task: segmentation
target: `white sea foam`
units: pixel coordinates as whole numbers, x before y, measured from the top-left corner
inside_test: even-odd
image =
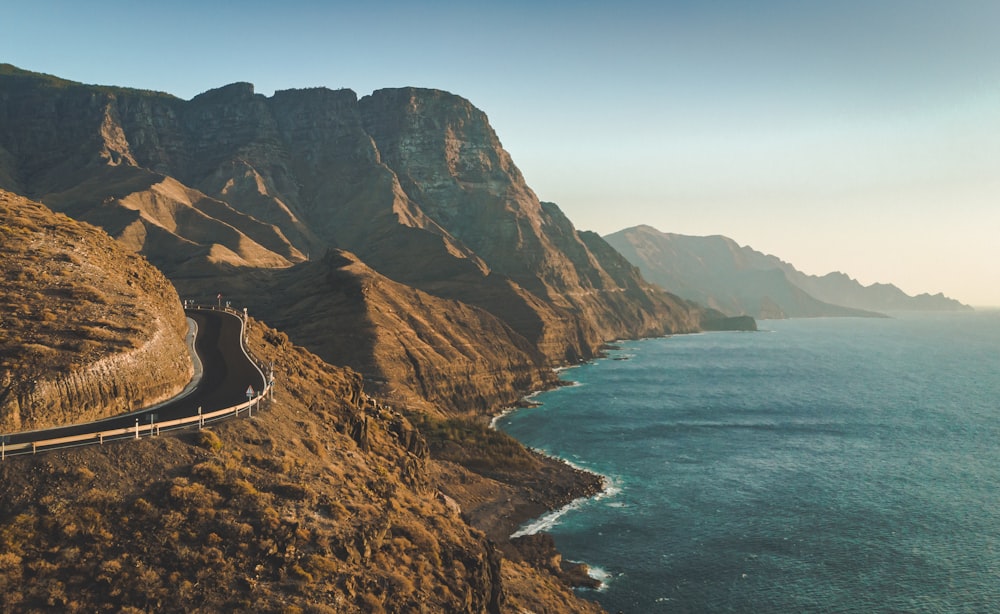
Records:
[[[620,479],[616,477],[598,474],[587,468],[575,464],[565,459],[553,456],[543,450],[533,449],[539,453],[564,463],[578,470],[598,475],[602,478],[604,489],[592,497],[586,496],[575,499],[565,506],[547,513],[540,517],[521,526],[511,537],[512,538],[535,534],[540,532],[547,531],[560,524],[561,520],[567,513],[581,508],[589,501],[599,501],[621,493]]]
[[[562,517],[569,512],[573,510],[578,509],[588,500],[588,497],[582,497],[574,500],[565,506],[561,508],[548,513],[533,521],[527,523],[510,536],[513,538],[529,535],[533,535],[540,532],[546,531],[558,525]]]
[[[507,407],[509,408],[504,408],[501,412],[492,418],[489,424],[489,429],[497,430],[497,426],[499,421],[507,416],[519,408],[513,407]]]
[[[593,579],[599,582],[600,584],[596,590],[602,592],[606,591],[612,578],[612,575],[602,568],[588,565],[588,576]]]

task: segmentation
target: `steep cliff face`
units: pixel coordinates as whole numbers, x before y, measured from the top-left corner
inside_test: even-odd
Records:
[[[0,77],[0,181],[73,216],[96,223],[164,269],[185,296],[212,288],[212,295],[261,271],[280,270],[319,256],[332,247],[350,251],[384,276],[450,302],[459,311],[470,304],[499,318],[515,335],[502,337],[516,349],[526,341],[548,366],[592,357],[607,339],[696,330],[706,313],[700,308],[649,287],[634,268],[621,268],[608,248],[582,236],[555,205],[539,202],[500,143],[484,114],[464,99],[441,91],[417,89],[381,90],[360,100],[349,90],[310,89],[279,92],[270,98],[256,94],[250,84],[233,84],[184,101],[157,93],[79,85],[6,67]],[[309,345],[333,347],[338,328],[312,329]],[[472,379],[485,385],[503,365],[485,361]],[[470,390],[473,399],[497,396],[492,392]],[[295,297],[285,292],[285,306],[295,305]],[[277,305],[271,315],[288,322]]]
[[[53,213],[41,205],[0,190],[0,404],[0,432],[33,429],[106,417],[156,402],[179,392],[192,376],[192,365],[184,340],[188,328],[175,290],[159,271],[97,229]]]
[[[555,204],[540,202],[502,146],[485,115],[466,100],[444,92],[409,88],[378,91],[360,101],[363,122],[387,164],[395,171],[404,190],[419,206],[484,260],[494,274],[500,274],[550,307],[538,326],[522,325],[517,330],[543,347],[552,358],[589,357],[600,342],[615,337],[687,331],[697,329],[696,308],[662,294],[650,294],[635,269],[620,271],[616,279],[607,273],[602,262]],[[482,306],[512,321],[517,319],[506,312],[528,301],[515,295],[485,299],[475,290],[452,287],[455,298]],[[631,303],[631,310],[619,310],[622,296]]]

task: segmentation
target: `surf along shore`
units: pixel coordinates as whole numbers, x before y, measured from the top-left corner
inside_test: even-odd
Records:
[[[609,494],[614,488],[607,477],[576,466],[566,460],[525,446],[539,466],[516,476],[516,482],[523,488],[509,490],[497,482],[479,487],[481,491],[473,494],[481,504],[464,510],[469,523],[481,530],[503,550],[507,556],[549,569],[572,587],[600,588],[602,582],[590,575],[588,566],[583,563],[565,561],[557,550],[553,537],[544,530],[569,510],[586,500]],[[551,390],[551,388],[528,394],[517,407],[505,409],[491,420],[490,428],[500,431],[498,424],[503,417],[515,411],[523,411],[542,404],[532,400],[535,395]],[[578,385],[572,381],[561,380],[555,387]],[[605,359],[608,355],[602,354],[597,360]],[[504,481],[510,482],[509,471]],[[607,349],[617,349],[608,345]],[[469,502],[468,496],[462,498]]]

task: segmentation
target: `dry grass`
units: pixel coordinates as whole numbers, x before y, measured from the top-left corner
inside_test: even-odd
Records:
[[[135,347],[138,339],[151,335],[152,315],[157,308],[149,303],[172,295],[172,290],[162,276],[139,256],[126,253],[102,231],[52,212],[43,206],[0,190],[0,371],[7,370],[17,375],[30,374],[37,370],[71,369],[94,360],[105,354]]]
[[[178,297],[169,280],[141,257],[124,249],[102,231],[53,212],[41,205],[0,190],[0,431],[51,426],[67,418],[63,407],[91,407],[94,412],[113,411],[140,399],[96,398],[97,392],[87,390],[88,398],[55,398],[38,396],[38,384],[64,375],[84,370],[99,360],[141,348],[166,326],[174,327],[176,355],[182,353],[181,340],[186,327]],[[177,371],[178,382],[168,382],[171,370],[148,370],[135,374],[136,389],[162,395],[164,388],[179,384],[185,374]],[[44,387],[46,396],[59,389],[75,395],[80,387]],[[163,361],[170,361],[174,356],[162,353]]]

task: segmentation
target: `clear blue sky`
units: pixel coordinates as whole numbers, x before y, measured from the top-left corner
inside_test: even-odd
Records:
[[[866,283],[891,281],[911,293],[940,291],[974,305],[1000,305],[1000,0],[690,0],[591,2],[330,2],[295,0],[280,2],[61,2],[34,0],[3,8],[0,61],[78,81],[160,90],[185,98],[234,81],[251,81],[262,94],[295,87],[351,88],[361,96],[379,88],[411,85],[444,89],[465,97],[484,111],[539,198],[558,203],[579,228],[607,233],[644,222],[667,232],[726,235],[818,275],[838,269]]]

